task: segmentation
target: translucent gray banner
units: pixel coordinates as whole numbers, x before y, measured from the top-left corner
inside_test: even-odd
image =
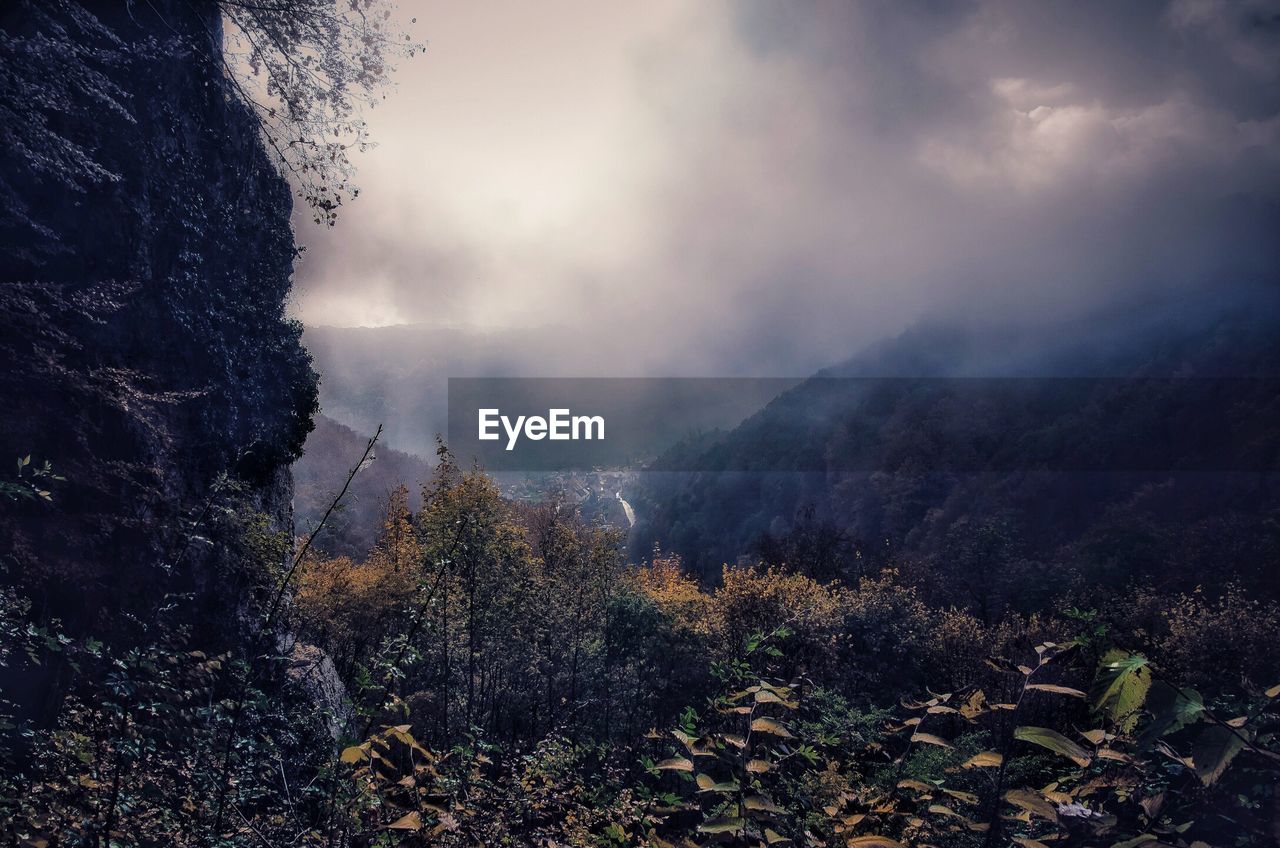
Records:
[[[560,471],[614,468],[647,468],[671,471],[1164,471],[1270,471],[1280,464],[1280,382],[1274,378],[813,378],[809,379],[691,378],[469,378],[448,380],[448,443],[456,455],[494,471]]]

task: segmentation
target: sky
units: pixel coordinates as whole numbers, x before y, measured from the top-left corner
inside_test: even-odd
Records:
[[[803,375],[920,321],[1052,323],[1063,318],[1280,279],[1280,28],[1280,0],[1064,3],[982,2],[954,3],[722,0],[401,2],[397,13],[429,48],[394,72],[395,88],[366,118],[377,148],[356,158],[360,196],[327,232],[298,217],[305,252],[292,309],[306,324],[350,326],[405,324],[497,330],[520,328],[575,338],[573,360],[545,362],[548,375]]]

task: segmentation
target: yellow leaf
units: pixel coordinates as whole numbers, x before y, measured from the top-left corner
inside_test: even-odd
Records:
[[[912,741],[939,746],[945,748],[953,748],[952,744],[946,740],[935,735],[921,732],[916,732],[912,737]]]
[[[907,788],[925,792],[929,792],[933,791],[934,787],[921,781],[914,779],[905,779],[898,782],[897,787],[907,789]]]
[[[400,818],[385,827],[388,829],[416,831],[422,829],[422,823],[420,815],[417,811],[413,811]]]
[[[758,703],[774,703],[788,705],[791,704],[783,698],[771,691],[762,689],[754,692],[754,700]]]
[[[1023,741],[1038,745],[1066,757],[1082,767],[1087,766],[1090,761],[1090,755],[1086,750],[1056,731],[1048,728],[1029,726],[1021,726],[1014,729],[1014,738]]]
[[[717,782],[710,776],[704,773],[698,773],[695,779],[699,788],[699,792],[715,792],[723,794],[736,792],[740,788],[738,784],[732,781],[724,782]]]
[[[1234,758],[1245,747],[1246,739],[1242,735],[1226,727],[1214,726],[1205,729],[1192,744],[1192,759],[1195,771],[1205,786],[1211,785],[1220,777]]]
[[[1152,684],[1152,678],[1148,660],[1142,655],[1115,649],[1103,656],[1090,696],[1096,711],[1105,712],[1123,727],[1130,728],[1136,720],[1136,714],[1145,701]]]
[[[666,759],[658,763],[655,768],[659,770],[674,770],[679,771],[692,772],[694,767],[692,762],[686,758],[678,757]]]
[[[1028,684],[1026,688],[1029,690],[1040,691],[1080,698],[1082,699],[1086,697],[1086,693],[1076,689],[1068,687],[1051,684]]]
[[[982,768],[999,767],[1003,760],[1002,755],[997,752],[991,751],[985,751],[977,754],[970,758],[961,765],[965,768]]]
[[[744,807],[748,810],[778,814],[782,814],[786,811],[777,806],[769,799],[762,795],[752,795],[746,797],[743,801]]]
[[[948,795],[968,804],[975,804],[979,803],[979,797],[973,793],[944,788],[941,790]]]
[[[1009,803],[1022,809],[1056,823],[1058,819],[1057,812],[1053,805],[1036,793],[1029,790],[1011,790],[1005,794],[1004,799]]]
[[[760,717],[753,720],[751,724],[751,730],[755,732],[761,732],[779,736],[785,738],[793,738],[793,735],[780,723],[772,719],[764,717]]]

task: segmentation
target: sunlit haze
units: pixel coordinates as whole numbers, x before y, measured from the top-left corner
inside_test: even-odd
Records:
[[[399,66],[396,89],[367,117],[377,149],[356,158],[361,195],[330,232],[298,220],[307,254],[299,269],[294,311],[308,325],[538,328],[579,337],[595,353],[590,362],[545,362],[547,373],[807,373],[920,319],[1044,321],[1194,287],[1257,281],[1273,267],[1280,121],[1280,59],[1253,5],[1190,2],[1038,7],[994,1],[961,5],[661,1],[638,4],[404,2],[398,14],[428,52]]]

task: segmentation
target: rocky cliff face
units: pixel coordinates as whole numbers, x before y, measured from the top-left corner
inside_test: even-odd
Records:
[[[296,323],[284,316],[295,251],[290,223],[291,193],[264,150],[253,115],[233,94],[222,67],[217,5],[183,0],[78,3],[33,1],[5,4],[0,13],[0,249],[3,253],[0,287],[0,425],[6,466],[29,454],[67,479],[47,485],[53,501],[15,500],[0,507],[5,582],[20,584],[41,616],[58,616],[69,631],[127,638],[149,620],[166,594],[178,600],[186,624],[225,645],[238,637],[253,576],[242,573],[236,548],[205,541],[233,531],[241,547],[291,524],[289,463],[299,452],[315,410],[316,381]],[[232,509],[268,516],[264,526],[246,527]]]

